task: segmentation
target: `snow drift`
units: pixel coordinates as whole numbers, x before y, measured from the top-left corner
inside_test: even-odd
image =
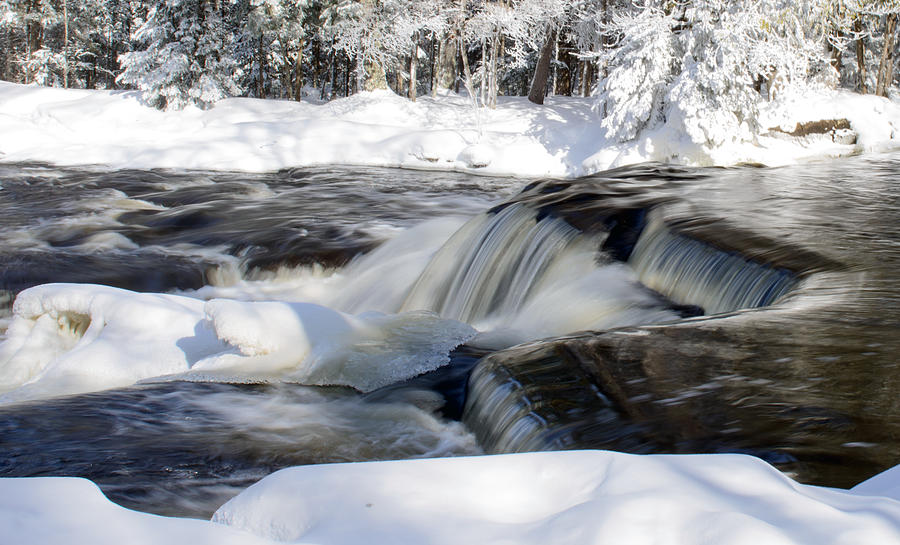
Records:
[[[434,545],[470,543],[658,545],[662,543],[738,545],[764,543],[768,545],[900,543],[900,501],[895,497],[869,495],[870,491],[897,490],[897,471],[891,470],[849,491],[796,484],[757,458],[741,455],[641,456],[599,451],[565,452],[307,466],[286,469],[268,476],[221,507],[210,522],[154,516],[130,511],[111,504],[89,481],[66,478],[0,479],[0,523],[9,542],[21,545],[56,543],[103,545],[132,542],[138,534],[145,545],[176,543],[219,543],[249,545],[283,543],[338,545],[364,543]]]

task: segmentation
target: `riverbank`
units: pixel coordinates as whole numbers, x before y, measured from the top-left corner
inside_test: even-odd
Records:
[[[0,82],[0,162],[42,161],[60,165],[103,165],[119,168],[174,168],[262,172],[284,168],[323,165],[377,166],[464,171],[489,175],[575,177],[629,164],[658,161],[697,166],[727,166],[742,163],[757,163],[773,166],[900,147],[900,102],[843,91],[826,91],[783,98],[764,106],[759,118],[761,129],[753,142],[732,142],[710,149],[664,127],[642,133],[637,139],[622,144],[606,140],[590,98],[550,97],[544,106],[536,106],[523,97],[501,97],[497,110],[475,109],[466,97],[452,94],[421,98],[415,103],[388,91],[368,92],[324,103],[234,98],[221,101],[208,111],[197,109],[161,112],[145,104],[139,92],[68,90]],[[856,142],[832,138],[830,134],[791,136],[799,124],[828,119],[848,119]]]
[[[900,502],[896,501],[896,470],[887,471],[849,492],[796,484],[757,458],[741,455],[639,456],[599,451],[562,452],[352,464],[328,464],[290,468],[276,472],[241,493],[217,511],[211,522],[157,516],[124,509],[108,501],[89,480],[68,478],[0,479],[0,524],[10,542],[22,545],[70,544],[115,545],[131,542],[139,534],[141,543],[149,545],[178,543],[246,545],[271,545],[282,543],[334,545],[391,544],[447,545],[461,542],[578,545],[615,542],[624,545],[649,545],[663,543],[737,545],[751,543],[778,545],[818,543],[843,544],[900,542]]]

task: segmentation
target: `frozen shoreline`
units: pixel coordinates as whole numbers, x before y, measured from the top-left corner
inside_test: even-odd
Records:
[[[760,113],[761,126],[791,129],[796,123],[847,117],[859,138],[855,145],[834,143],[826,138],[797,138],[770,134],[758,136],[756,143],[732,143],[708,150],[663,127],[646,131],[633,141],[618,143],[606,141],[590,98],[549,97],[545,106],[536,106],[523,97],[502,97],[497,110],[473,109],[467,97],[449,94],[435,98],[423,97],[414,103],[389,91],[367,92],[321,104],[241,98],[224,99],[207,111],[191,108],[178,112],[161,112],[144,104],[138,91],[67,90],[0,82],[0,162],[39,161],[62,165],[104,165],[115,168],[174,168],[257,172],[316,165],[378,166],[462,171],[488,175],[574,177],[638,162],[658,161],[697,166],[727,166],[747,162],[777,166],[816,159],[900,148],[900,102],[843,91],[827,91],[770,102]]]

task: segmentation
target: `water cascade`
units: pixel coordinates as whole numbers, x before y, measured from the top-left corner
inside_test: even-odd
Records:
[[[496,314],[510,314],[520,309],[544,279],[548,270],[580,239],[580,233],[563,221],[552,218],[537,221],[533,210],[514,204],[503,209],[497,213],[480,215],[465,225],[436,253],[413,287],[402,306],[403,310],[428,309],[448,318],[474,323]]]
[[[575,357],[566,340],[538,344],[533,350],[526,345],[490,355],[477,364],[470,377],[464,419],[487,451],[498,453],[571,448],[608,448],[639,452],[692,443],[693,439],[666,437],[666,425],[677,412],[659,412],[636,403],[621,382],[631,380],[647,388],[646,382],[672,365],[690,365],[690,360],[671,360],[658,354],[637,354],[624,350],[618,353],[614,343],[600,356]],[[825,259],[806,254],[790,257],[791,249],[738,230],[718,230],[714,228],[680,229],[664,220],[665,205],[641,210],[627,209],[628,230],[617,229],[623,214],[607,207],[603,233],[595,238],[599,261],[622,260],[648,293],[657,293],[675,311],[681,304],[702,308],[699,313],[711,315],[774,305],[798,286],[803,271],[797,267],[797,259],[807,259],[808,267],[829,266]],[[564,207],[557,206],[551,212],[560,216],[551,221],[567,226]],[[639,338],[647,332],[623,330],[620,336]],[[641,364],[642,358],[655,358],[652,364]],[[616,240],[622,232],[633,240]],[[566,203],[565,197],[555,196],[557,203]],[[714,244],[716,235],[724,239],[721,244]],[[575,335],[572,346],[581,346]],[[645,427],[652,420],[652,431]]]
[[[789,292],[796,284],[796,277],[786,269],[767,266],[747,259],[741,255],[724,251],[703,242],[675,233],[655,214],[644,229],[628,261],[644,285],[664,294],[676,303],[697,305],[705,309],[707,314],[715,314],[770,305]]]

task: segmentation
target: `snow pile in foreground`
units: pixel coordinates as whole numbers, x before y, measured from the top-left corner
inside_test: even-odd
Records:
[[[355,316],[310,303],[204,301],[177,295],[137,293],[107,286],[67,284],[45,284],[21,292],[15,300],[13,320],[0,347],[0,402],[93,391],[131,385],[141,380],[171,375],[179,379],[235,382],[276,380],[315,385],[347,385],[366,392],[446,365],[450,351],[475,335],[474,328],[421,311],[396,314],[366,313]]]
[[[544,106],[536,106],[523,97],[502,97],[497,110],[473,109],[468,98],[455,95],[421,98],[414,103],[387,91],[362,93],[321,105],[286,101],[237,98],[222,100],[209,110],[157,111],[143,102],[140,93],[57,89],[0,82],[0,161],[38,160],[59,164],[102,164],[118,167],[151,168],[162,167],[200,169],[254,171],[325,164],[382,166],[458,170],[500,175],[545,176],[575,176],[643,161],[667,161],[702,166],[755,162],[775,166],[812,158],[896,147],[900,141],[900,102],[841,91],[820,91],[783,99],[764,108],[761,121],[763,130],[778,126],[790,132],[798,122],[847,117],[860,138],[856,145],[761,135],[755,143],[729,143],[710,150],[668,127],[646,130],[635,139],[621,144],[606,139],[591,98],[550,97]]]
[[[562,452],[294,467],[276,472],[238,495],[219,509],[211,522],[168,518],[134,512],[113,505],[88,481],[66,478],[0,479],[0,524],[8,541],[20,545],[56,543],[101,545],[140,542],[146,544],[254,544],[295,543],[327,545],[388,544],[444,545],[470,543],[651,545],[659,543],[737,545],[900,543],[900,500],[867,495],[870,490],[897,490],[897,470],[889,471],[849,491],[799,485],[756,458],[741,455],[641,456],[599,451]]]

